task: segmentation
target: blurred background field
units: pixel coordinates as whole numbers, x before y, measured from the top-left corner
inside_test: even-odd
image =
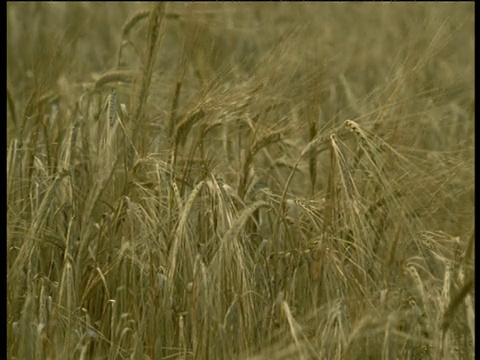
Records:
[[[7,251],[8,359],[472,359],[474,355],[474,3],[87,3],[8,2],[7,7]]]

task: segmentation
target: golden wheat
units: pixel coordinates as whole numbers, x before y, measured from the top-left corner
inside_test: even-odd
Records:
[[[7,3],[7,357],[13,359],[170,359],[470,359],[475,355],[474,263],[474,26],[472,4],[325,4],[251,3],[247,4],[21,3]]]

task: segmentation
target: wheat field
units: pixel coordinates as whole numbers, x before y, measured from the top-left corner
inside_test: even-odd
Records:
[[[41,3],[7,3],[7,353],[9,359],[232,359],[242,360],[319,359],[474,359],[474,3]]]

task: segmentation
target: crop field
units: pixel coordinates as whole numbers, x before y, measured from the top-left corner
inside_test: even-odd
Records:
[[[473,359],[475,354],[474,265],[474,3],[282,3],[8,2],[7,7],[7,359],[228,359],[247,360],[316,359],[334,360]]]

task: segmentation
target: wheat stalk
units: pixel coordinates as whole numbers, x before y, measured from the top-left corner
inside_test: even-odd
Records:
[[[118,84],[116,83],[132,84],[138,76],[138,71],[128,70],[114,70],[103,74],[95,81],[94,86],[95,91],[113,83]]]
[[[147,39],[145,45],[145,52],[143,58],[143,68],[139,79],[136,98],[136,102],[133,110],[132,117],[136,121],[132,137],[135,142],[139,127],[139,126],[144,116],[144,107],[149,93],[153,69],[157,55],[158,50],[160,46],[161,36],[161,32],[166,4],[162,2],[153,5],[150,14],[148,24]]]

